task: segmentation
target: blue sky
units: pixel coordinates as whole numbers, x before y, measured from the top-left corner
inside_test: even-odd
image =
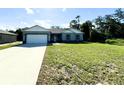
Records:
[[[20,27],[24,27],[28,26],[29,27],[35,25],[40,25],[44,27],[49,28],[53,25],[64,27],[68,27],[70,21],[76,17],[78,15],[82,16],[81,17],[81,21],[83,22],[87,20],[92,20],[96,18],[98,16],[103,16],[107,14],[113,14],[116,9],[114,8],[0,8],[0,29],[16,29]]]

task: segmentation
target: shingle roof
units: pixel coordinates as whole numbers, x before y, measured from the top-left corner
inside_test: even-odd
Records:
[[[65,30],[63,29],[58,29],[54,28],[56,29],[48,29],[51,33],[58,34],[63,32]]]
[[[68,28],[69,29],[64,29],[66,30],[62,33],[84,33],[82,32],[81,31],[76,29]]]
[[[43,27],[38,25],[34,25],[34,26],[27,28],[23,29],[23,31],[29,31],[33,28],[37,27],[41,29],[43,29],[47,31],[47,29]]]
[[[34,27],[38,27],[37,26],[43,29],[47,29],[43,27],[38,25],[35,25],[29,28],[29,29]]]
[[[5,34],[12,35],[16,35],[16,34],[6,31],[0,30],[0,34]]]
[[[84,33],[79,30],[74,29],[70,28],[66,28],[68,29],[49,29],[50,32],[55,34],[62,33]]]
[[[70,28],[64,28],[66,29],[59,28],[55,28],[47,29],[41,26],[37,25],[36,25],[34,26],[33,26],[25,30],[22,31],[29,31],[33,28],[36,27],[40,27],[38,28],[43,29],[50,32],[54,34],[65,33],[84,33],[79,30],[74,29]],[[39,31],[40,31],[40,30],[39,29]]]

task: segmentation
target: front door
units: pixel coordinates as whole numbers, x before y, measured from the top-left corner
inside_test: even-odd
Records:
[[[57,36],[55,34],[54,36],[54,42],[58,41],[57,40]]]

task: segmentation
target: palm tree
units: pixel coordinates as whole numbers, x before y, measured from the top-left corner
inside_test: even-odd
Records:
[[[80,15],[79,15],[75,17],[77,20],[78,24],[80,24]]]
[[[78,15],[75,17],[77,20],[77,29],[81,30],[80,29],[80,15]]]
[[[70,23],[70,28],[74,28],[77,29],[77,21],[76,20],[72,20]]]

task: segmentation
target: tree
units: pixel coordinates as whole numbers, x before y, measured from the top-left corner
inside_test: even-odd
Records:
[[[92,27],[94,27],[92,24],[92,22],[88,20],[89,21],[87,21],[81,25],[81,31],[84,32],[85,36],[84,34],[84,39],[86,40],[90,40],[91,35]]]
[[[17,37],[17,41],[22,41],[23,40],[22,29],[20,28],[16,30]]]
[[[121,8],[120,8],[116,10],[115,11],[114,17],[119,21],[119,22],[124,21],[124,10],[123,12]]]
[[[119,22],[114,18],[112,18],[114,17],[110,15],[106,15],[105,18],[105,27],[104,25],[105,30],[105,34],[109,36],[107,37],[111,37],[116,38],[116,37],[119,33],[121,29],[120,22]]]
[[[105,32],[104,25],[105,27],[104,17],[99,16],[94,20],[97,27],[96,28],[98,32],[104,33]]]
[[[79,15],[75,17],[75,19],[70,22],[70,28],[72,28],[80,30],[80,16]]]
[[[95,23],[99,29],[100,26],[101,27],[103,22],[103,18],[100,16],[99,16],[95,19]]]
[[[77,19],[78,25],[80,22],[80,15],[79,15],[75,17]]]
[[[120,38],[124,38],[124,23],[122,23],[121,26],[120,35],[119,36]]]
[[[77,20],[77,28],[80,29],[80,15],[79,15],[75,17]]]
[[[113,15],[106,15],[103,17],[99,17],[95,19],[95,23],[97,26],[97,28],[96,28],[98,32],[102,33],[102,34],[106,35],[106,38],[112,38],[113,37],[114,38],[118,36],[120,32],[119,32],[121,28],[120,23]]]
[[[76,28],[78,28],[77,25],[77,20],[72,20],[70,23],[70,28],[78,29]]]

